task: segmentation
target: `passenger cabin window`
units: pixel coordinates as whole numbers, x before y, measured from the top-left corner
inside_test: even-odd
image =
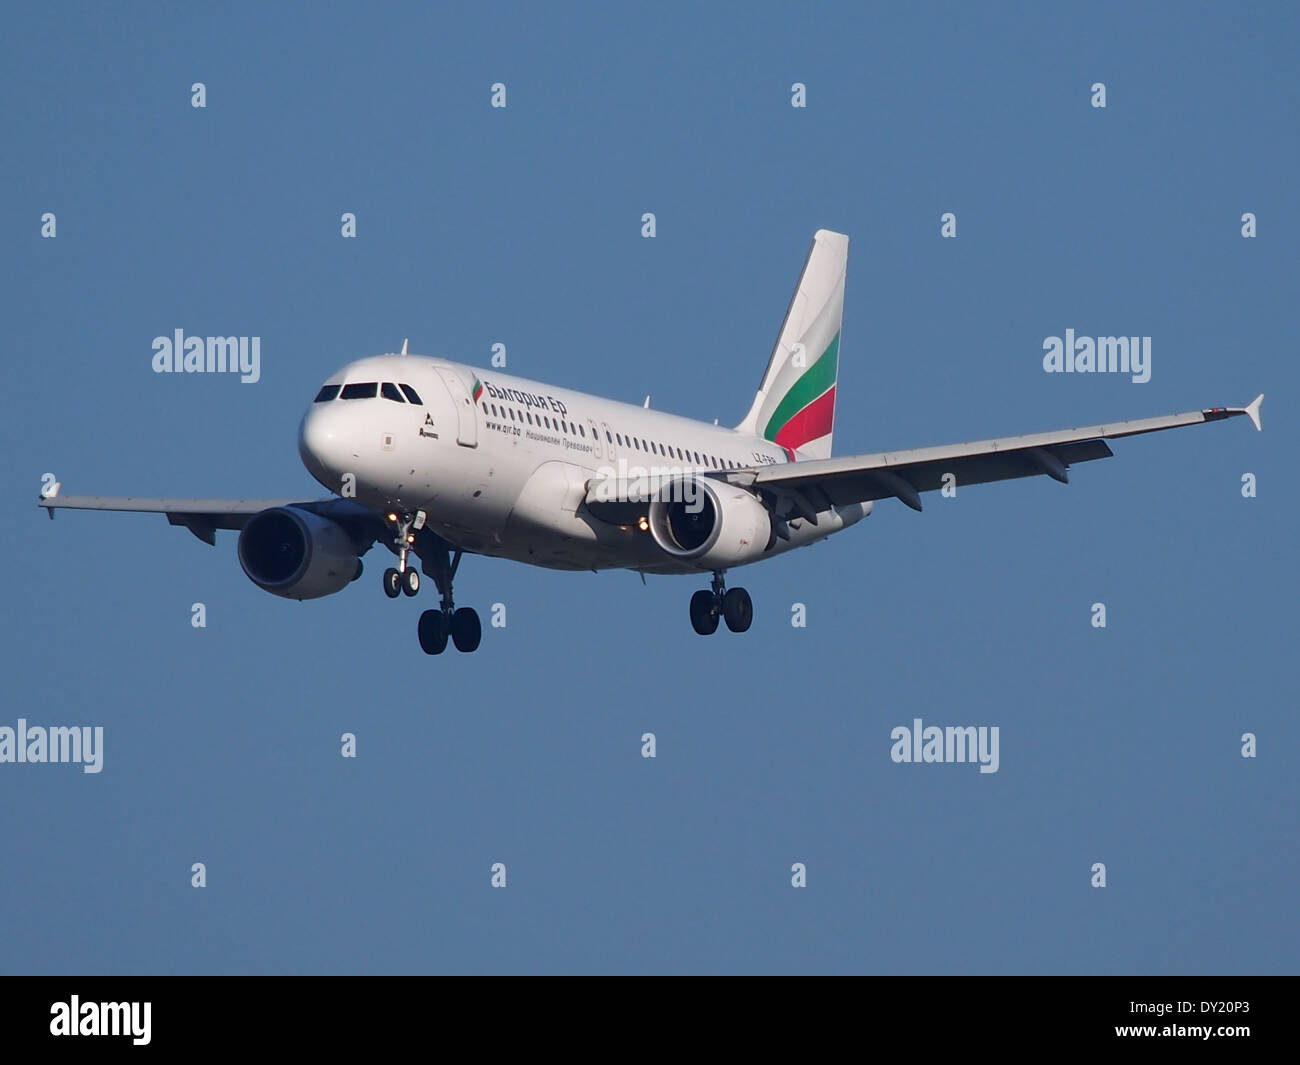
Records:
[[[406,403],[401,394],[396,385],[390,382],[383,382],[381,385],[381,395],[385,398],[400,403]]]
[[[410,385],[402,383],[399,386],[409,402],[413,404],[422,405],[422,401],[417,393]]]
[[[338,396],[341,386],[337,384],[323,386],[315,397],[314,402],[318,403],[332,401]]]
[[[353,383],[344,385],[341,392],[341,400],[351,400],[369,398],[375,398],[378,390],[378,382],[369,382],[367,383]]]

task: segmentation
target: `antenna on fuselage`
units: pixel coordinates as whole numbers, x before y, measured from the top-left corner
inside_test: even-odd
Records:
[[[645,409],[650,409],[650,401],[651,397],[648,393],[644,400],[643,407]]]
[[[404,339],[404,340],[400,354],[404,356],[408,355],[409,338]]]

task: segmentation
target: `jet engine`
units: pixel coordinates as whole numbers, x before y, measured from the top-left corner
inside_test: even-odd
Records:
[[[742,489],[721,481],[687,475],[665,482],[658,499],[650,503],[647,515],[650,532],[659,547],[672,557],[693,562],[702,570],[719,570],[751,562],[762,556],[773,540],[772,514],[757,497]]]
[[[245,524],[238,539],[238,558],[245,573],[257,586],[275,595],[296,600],[315,599],[338,592],[360,574],[361,563],[351,539],[341,525],[306,510],[287,506],[260,511]]]

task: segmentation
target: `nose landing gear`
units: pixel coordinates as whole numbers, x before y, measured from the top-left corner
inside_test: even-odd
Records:
[[[414,519],[405,516],[399,520],[395,515],[390,515],[390,521],[396,524],[398,532],[393,542],[399,557],[398,567],[386,569],[382,576],[382,584],[385,594],[390,598],[396,598],[403,593],[409,597],[415,596],[419,592],[420,578],[417,568],[407,565],[410,546],[414,539],[412,529],[419,529],[423,524],[419,515]]]
[[[413,596],[417,594],[420,586],[420,579],[418,571],[412,566],[402,570],[390,567],[383,572],[383,587],[386,595],[390,598],[395,598],[402,594]]]

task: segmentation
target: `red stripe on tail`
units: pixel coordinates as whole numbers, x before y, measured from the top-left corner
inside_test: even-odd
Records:
[[[776,435],[775,441],[778,445],[790,449],[800,448],[809,442],[831,433],[833,424],[833,413],[836,387],[832,386],[829,390],[791,417]]]

